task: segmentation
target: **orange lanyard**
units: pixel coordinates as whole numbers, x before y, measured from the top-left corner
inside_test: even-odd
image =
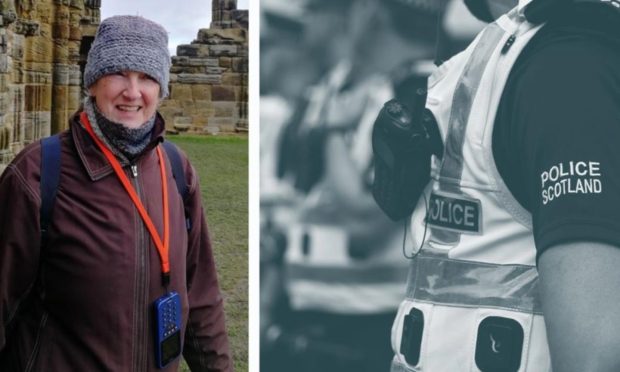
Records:
[[[169,254],[169,213],[167,184],[165,164],[160,147],[156,147],[157,154],[159,158],[162,187],[163,210],[164,224],[164,238],[163,243],[151,219],[132,185],[131,184],[121,165],[109,148],[96,136],[85,112],[82,112],[80,118],[87,131],[108,160],[120,181],[129,195],[143,220],[155,244],[159,254],[162,268],[163,282],[166,287],[168,283],[170,275]]]

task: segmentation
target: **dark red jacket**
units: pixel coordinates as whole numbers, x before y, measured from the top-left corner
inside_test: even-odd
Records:
[[[161,266],[157,250],[134,205],[107,160],[74,116],[69,131],[62,133],[61,176],[49,230],[49,242],[41,248],[39,216],[40,200],[40,141],[29,145],[11,163],[0,178],[0,372],[21,371],[155,371],[154,350],[153,302],[165,293],[161,283]],[[182,295],[184,356],[193,371],[232,371],[221,296],[197,178],[194,170],[183,155],[183,164],[190,193],[186,206],[193,224],[189,233],[186,228],[182,199],[177,190],[168,160],[166,165],[170,212],[170,245],[171,289]],[[160,234],[163,230],[160,168],[155,148],[161,142],[164,124],[160,117],[156,124],[152,142],[136,161],[139,176],[133,177],[128,164],[124,168]],[[162,371],[177,371],[178,359]]]

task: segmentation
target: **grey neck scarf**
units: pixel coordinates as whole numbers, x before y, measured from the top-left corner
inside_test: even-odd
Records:
[[[94,132],[112,151],[122,162],[128,163],[142,153],[150,141],[155,122],[155,115],[146,122],[137,128],[129,128],[121,124],[109,120],[100,113],[92,97],[87,97],[84,102],[84,108]]]

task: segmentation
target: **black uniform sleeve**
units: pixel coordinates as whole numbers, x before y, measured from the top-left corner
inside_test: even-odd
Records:
[[[532,214],[535,240],[539,255],[548,247],[567,242],[584,241],[598,241],[620,246],[620,43],[592,32],[560,32],[544,34],[536,40],[525,58],[519,61],[512,72],[498,112],[494,137],[494,152],[500,173],[515,196]]]

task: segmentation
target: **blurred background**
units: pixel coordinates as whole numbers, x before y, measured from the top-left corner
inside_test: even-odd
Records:
[[[260,0],[260,106],[261,292],[260,296],[261,372],[295,371],[387,371],[391,360],[390,331],[398,305],[405,295],[408,261],[402,253],[405,245],[403,224],[390,221],[376,205],[370,191],[373,177],[371,135],[374,120],[384,103],[395,96],[406,103],[436,66],[464,48],[484,25],[470,14],[461,0]]]

